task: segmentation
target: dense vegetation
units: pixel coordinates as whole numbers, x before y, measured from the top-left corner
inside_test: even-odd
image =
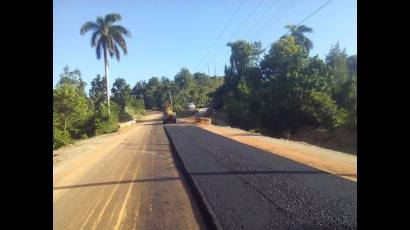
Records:
[[[143,101],[131,96],[131,87],[121,78],[116,79],[111,90],[111,113],[108,113],[108,109],[106,97],[106,82],[105,78],[98,75],[92,81],[88,96],[85,90],[86,83],[81,79],[81,73],[78,69],[70,72],[68,67],[64,67],[64,72],[60,75],[60,79],[53,92],[53,149],[57,148],[72,142],[73,140],[80,139],[102,134],[114,132],[119,128],[118,121],[125,121],[133,119],[133,116],[137,116],[145,113]]]
[[[53,147],[56,148],[60,147],[75,140],[116,131],[119,127],[118,122],[132,120],[136,116],[140,116],[145,113],[145,108],[150,109],[161,109],[168,101],[168,94],[170,91],[174,105],[175,111],[182,111],[186,102],[193,102],[199,106],[203,106],[208,105],[211,100],[208,94],[214,92],[217,88],[223,84],[223,77],[210,77],[202,73],[196,73],[192,75],[186,68],[183,68],[176,74],[174,82],[165,77],[159,78],[154,76],[147,81],[138,81],[133,88],[122,78],[115,79],[111,92],[110,100],[111,102],[111,113],[108,112],[106,88],[106,79],[98,74],[91,82],[91,86],[87,96],[85,89],[86,84],[81,77],[81,73],[78,69],[73,71],[69,71],[68,67],[64,67],[64,72],[60,76],[60,80],[53,91],[53,124],[54,138]]]
[[[54,140],[53,147],[57,148],[74,140],[115,131],[118,127],[118,122],[130,120],[136,115],[144,113],[145,109],[158,109],[168,102],[168,95],[171,94],[175,111],[179,112],[184,110],[186,103],[193,102],[197,107],[212,106],[215,110],[225,113],[232,125],[273,135],[288,135],[305,126],[323,127],[331,131],[337,128],[342,127],[355,131],[357,126],[357,55],[348,56],[338,43],[332,46],[324,61],[317,56],[309,56],[309,52],[313,47],[313,43],[303,34],[314,31],[306,26],[288,25],[289,32],[271,44],[269,50],[263,50],[261,42],[251,42],[240,40],[226,44],[231,48],[230,65],[225,67],[225,75],[221,77],[212,77],[200,72],[192,74],[187,68],[183,68],[174,76],[174,80],[164,77],[152,77],[147,81],[138,81],[132,89],[123,78],[116,78],[111,90],[112,94],[107,101],[107,79],[98,75],[92,81],[88,96],[84,89],[86,84],[81,78],[81,72],[77,70],[71,71],[66,66],[57,85],[53,91],[53,122]],[[110,114],[108,104],[110,100],[112,101]]]
[[[303,126],[323,127],[332,130],[339,127],[345,127],[355,131],[357,124],[357,55],[349,56],[341,49],[338,43],[332,47],[324,61],[317,56],[309,57],[309,51],[314,45],[303,33],[312,31],[312,29],[305,26],[286,26],[291,31],[273,43],[267,53],[262,57],[263,52],[260,42],[252,43],[242,40],[227,44],[231,49],[230,65],[225,67],[224,83],[213,95],[213,101],[215,108],[224,111],[227,115],[231,124],[247,129],[253,129],[275,135],[282,135],[286,133],[293,133]]]
[[[165,77],[157,78],[159,77],[153,77],[148,80],[148,82],[144,81],[139,81],[132,90],[132,95],[139,99],[143,99],[146,107],[150,109],[157,108],[162,108],[162,106],[168,102],[169,94],[170,92],[173,102],[174,110],[178,112],[183,111],[186,103],[193,102],[197,107],[206,106],[210,103],[211,99],[208,94],[214,92],[217,88],[223,84],[223,77],[211,77],[203,73],[197,73],[191,74],[188,69],[182,68],[175,76],[173,81]]]

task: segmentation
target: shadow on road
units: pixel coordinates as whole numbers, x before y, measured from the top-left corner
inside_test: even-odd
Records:
[[[335,175],[322,171],[232,171],[228,172],[201,172],[189,173],[189,175],[193,176],[197,176],[228,175],[242,175],[265,174],[324,174]],[[53,190],[64,189],[79,188],[84,187],[101,186],[105,185],[122,184],[132,183],[155,182],[160,182],[176,180],[181,180],[181,177],[163,177],[159,178],[145,179],[129,180],[119,181],[105,182],[93,183],[85,184],[73,185],[54,187]],[[335,174],[341,176],[356,176],[358,175],[352,174]]]
[[[64,189],[78,188],[85,187],[99,186],[108,185],[121,184],[134,183],[153,182],[159,182],[176,180],[180,180],[182,178],[178,177],[163,177],[159,178],[145,179],[129,180],[119,181],[103,182],[95,183],[84,184],[74,185],[62,186],[54,187],[53,190]]]

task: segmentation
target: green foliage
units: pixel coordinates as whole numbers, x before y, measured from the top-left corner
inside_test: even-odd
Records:
[[[317,56],[309,57],[309,51],[314,45],[304,34],[314,31],[305,25],[298,26],[288,25],[289,34],[272,43],[267,53],[262,55],[261,42],[236,41],[226,44],[231,48],[230,65],[225,66],[224,77],[212,77],[200,72],[192,73],[186,68],[181,68],[172,81],[166,77],[152,77],[147,81],[138,81],[132,89],[122,78],[117,78],[112,89],[112,112],[109,116],[105,101],[106,80],[98,75],[91,83],[90,99],[83,93],[85,84],[81,79],[81,73],[77,70],[70,72],[67,67],[54,93],[54,139],[53,147],[63,145],[73,139],[117,131],[119,121],[131,120],[145,113],[145,109],[161,108],[169,102],[169,92],[172,97],[173,109],[180,114],[185,110],[187,103],[192,102],[198,107],[211,107],[222,110],[229,120],[231,124],[245,129],[280,135],[290,135],[301,127],[305,125],[323,127],[331,130],[340,127],[345,127],[355,130],[357,126],[357,55],[348,56],[338,43],[331,48],[324,61]],[[89,23],[84,26],[83,32],[101,25]],[[119,19],[115,14],[100,20],[114,20]]]
[[[71,143],[71,139],[68,132],[64,132],[59,125],[59,118],[57,113],[53,112],[53,149],[56,149],[67,144]]]
[[[252,67],[256,65],[259,58],[259,56],[262,52],[261,47],[261,43],[259,42],[249,43],[243,40],[240,40],[235,42],[226,44],[231,48],[231,55],[230,59],[231,69],[237,77],[242,76],[245,72],[246,68]]]
[[[61,130],[56,127],[53,127],[53,149],[56,149],[67,144],[71,143],[71,139],[69,133]]]
[[[336,45],[332,46],[329,53],[326,57],[326,62],[329,67],[337,85],[339,85],[346,81],[349,75],[348,61],[348,57],[345,49],[341,49],[339,44],[337,41]]]
[[[79,92],[83,92],[85,96],[85,89],[86,83],[82,80],[81,75],[81,71],[78,69],[73,70],[75,71],[70,71],[68,66],[66,66],[63,68],[63,72],[60,76],[60,79],[58,83],[57,82],[57,86],[60,86],[66,84],[75,86],[78,90]]]
[[[347,117],[348,116],[347,112],[344,108],[339,109],[336,103],[327,93],[321,92],[312,91],[306,99],[303,105],[303,109],[309,117],[311,117],[317,125],[321,125],[329,129],[333,129],[342,126],[346,123]]]
[[[98,75],[92,82],[89,99],[80,86],[86,84],[80,84],[82,80],[72,80],[81,78],[67,77],[67,74],[62,74],[62,79],[53,91],[53,149],[58,148],[66,144],[70,143],[74,140],[87,138],[93,136],[117,131],[119,127],[118,122],[119,118],[125,120],[124,116],[131,116],[123,111],[121,106],[128,106],[140,114],[144,114],[144,109],[143,100],[131,98],[130,94],[131,90],[124,81],[118,80],[114,85],[113,89],[114,95],[114,100],[111,104],[111,112],[109,116],[108,107],[105,101],[106,92],[105,91],[106,81]],[[123,103],[123,98],[126,98],[125,105],[119,106],[116,102]],[[67,68],[64,72],[69,72]]]
[[[357,55],[353,55],[348,57],[347,62],[350,74],[353,75],[357,75]]]
[[[197,73],[191,74],[188,69],[183,68],[175,75],[174,82],[165,77],[161,77],[161,80],[157,77],[150,78],[147,83],[143,81],[139,81],[133,88],[131,92],[132,97],[138,99],[143,99],[145,107],[151,109],[156,107],[161,108],[167,103],[169,103],[169,97],[168,93],[170,92],[171,94],[174,110],[178,112],[185,111],[186,103],[193,102],[198,107],[204,106],[209,106],[213,92],[223,83],[223,78],[219,77],[211,77],[203,73]]]
[[[120,113],[124,113],[126,105],[130,102],[131,98],[131,90],[130,85],[126,83],[125,79],[121,78],[117,78],[114,82],[113,87],[111,90],[112,94],[112,102],[116,103],[119,107]]]
[[[221,109],[226,113],[231,124],[247,129],[263,130],[273,134],[281,135],[285,133],[290,135],[301,127],[307,125],[321,126],[330,129],[344,126],[355,130],[357,123],[357,63],[356,55],[348,57],[338,44],[334,45],[326,57],[326,63],[317,56],[309,57],[308,54],[313,45],[303,34],[307,32],[312,32],[311,28],[304,26],[291,26],[287,26],[291,34],[283,36],[277,41],[272,44],[268,52],[258,64],[249,60],[257,60],[250,51],[251,44],[244,41],[239,41],[229,44],[231,51],[230,66],[225,66],[225,75],[223,85],[214,91],[212,102],[216,109]]]
[[[101,78],[101,76],[97,74],[96,78],[93,79],[91,83],[91,88],[89,92],[89,95],[92,102],[95,110],[98,111],[99,111],[101,107],[106,101],[107,94],[106,93],[106,78],[105,76]]]
[[[304,52],[309,53],[309,49],[310,51],[313,47],[313,45],[312,41],[305,36],[304,33],[312,33],[313,31],[313,29],[304,25],[297,26],[295,25],[288,25],[284,27],[289,30],[290,34],[295,40],[296,43],[302,48]]]
[[[224,106],[224,112],[225,110],[228,117],[228,118],[232,125],[243,125],[243,122],[248,119],[249,109],[248,111],[249,106],[246,102],[231,98],[232,99],[227,100]]]
[[[118,122],[119,110],[118,106],[114,103],[112,103],[111,106],[110,111],[110,115],[108,115],[108,108],[106,105],[102,106],[100,111],[94,115],[93,120],[94,127],[94,131],[95,135],[99,135],[103,134],[110,133],[117,131],[119,128]]]
[[[75,135],[77,134],[76,130],[87,118],[89,114],[87,98],[85,96],[75,85],[67,83],[55,87],[57,88],[54,90],[53,99],[53,110],[58,118],[56,118],[61,120],[61,124],[60,128],[65,131],[68,131]]]
[[[121,20],[120,14],[108,14],[104,17],[98,16],[95,22],[90,21],[83,24],[80,30],[80,34],[83,35],[91,30],[92,34],[91,41],[91,46],[96,48],[97,59],[101,59],[101,51],[103,51],[106,63],[107,61],[107,56],[114,57],[119,61],[120,59],[120,48],[126,56],[128,52],[126,43],[124,37],[131,37],[131,33],[124,27],[119,25],[115,25],[114,23]]]

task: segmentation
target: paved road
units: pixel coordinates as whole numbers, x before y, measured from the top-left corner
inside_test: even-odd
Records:
[[[53,198],[53,226],[55,230],[66,229],[73,229],[78,230],[87,229],[203,229],[204,225],[195,205],[190,196],[175,166],[170,150],[169,143],[160,120],[129,127],[128,131],[113,136],[106,144],[100,143],[101,147],[92,147],[90,151],[66,164],[62,169],[56,170],[53,176],[54,183]],[[162,115],[158,115],[159,120]]]
[[[167,133],[171,138],[177,153],[183,163],[184,167],[199,195],[198,197],[206,207],[217,228],[222,229],[357,229],[357,183],[260,150],[190,125],[177,125],[165,125]]]

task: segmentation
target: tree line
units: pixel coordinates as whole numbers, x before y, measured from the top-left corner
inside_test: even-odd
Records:
[[[117,131],[119,127],[118,122],[132,120],[135,116],[139,116],[145,114],[144,101],[136,98],[131,95],[131,86],[122,78],[118,78],[114,81],[110,96],[111,106],[111,112],[108,111],[106,79],[98,74],[91,82],[91,87],[87,96],[85,89],[86,83],[82,80],[80,70],[70,71],[68,67],[65,67],[58,83],[53,91],[53,150],[75,140]]]
[[[86,84],[82,79],[81,71],[77,69],[72,71],[65,67],[53,92],[53,147],[57,148],[76,140],[117,131],[119,127],[118,122],[133,120],[135,115],[141,115],[145,114],[145,109],[161,109],[168,101],[168,93],[170,92],[173,100],[174,110],[179,111],[183,110],[187,102],[193,102],[199,106],[204,106],[209,104],[211,100],[208,94],[213,92],[224,82],[222,77],[212,77],[202,73],[197,73],[191,74],[188,69],[182,68],[175,76],[173,81],[166,77],[152,77],[147,81],[139,81],[132,87],[122,78],[116,78],[111,89],[110,104],[110,108],[111,112],[109,112],[108,107],[106,78],[98,75],[91,81],[91,86],[87,95],[85,88]]]
[[[81,79],[81,72],[77,69],[72,71],[65,67],[58,83],[53,91],[53,148],[57,148],[74,140],[116,131],[118,127],[118,122],[133,119],[133,116],[143,114],[146,109],[162,108],[168,101],[168,94],[172,95],[174,110],[178,112],[183,111],[189,101],[198,106],[211,106],[215,109],[226,114],[231,124],[246,129],[253,129],[264,133],[276,135],[291,134],[303,126],[324,127],[331,130],[341,127],[357,130],[357,55],[348,56],[338,43],[332,46],[324,61],[317,56],[308,56],[314,44],[303,34],[313,32],[312,28],[303,25],[299,26],[291,25],[285,27],[290,31],[272,44],[266,54],[260,42],[250,42],[243,40],[227,43],[231,50],[229,65],[225,66],[224,77],[212,77],[200,72],[192,74],[187,68],[183,68],[174,76],[174,80],[164,77],[152,77],[147,81],[138,81],[132,89],[123,78],[116,78],[111,90],[112,96],[108,95],[108,56],[115,57],[119,61],[120,48],[127,55],[127,48],[123,36],[131,37],[130,33],[126,28],[112,24],[122,18],[119,14],[109,14],[104,17],[97,17],[97,21],[84,23],[80,31],[81,35],[92,30],[91,46],[96,49],[97,60],[104,54],[105,77],[98,76],[92,80],[88,96],[85,90],[86,83]]]
[[[173,109],[178,112],[180,112],[184,110],[187,103],[192,102],[199,107],[207,106],[211,102],[210,94],[223,84],[223,77],[209,76],[203,73],[197,72],[193,74],[186,68],[182,68],[174,77],[174,81],[164,76],[160,79],[157,77],[153,77],[146,81],[139,81],[132,90],[132,93],[136,98],[144,100],[145,108],[152,109],[161,109],[168,101],[170,92],[173,102]]]
[[[357,124],[357,55],[348,56],[338,43],[332,46],[324,61],[317,56],[309,57],[309,51],[313,48],[313,44],[303,33],[314,31],[305,25],[300,26],[288,25],[289,32],[271,44],[269,49],[265,55],[260,42],[251,42],[240,40],[226,44],[231,48],[230,65],[225,67],[224,84],[212,94],[214,108],[226,113],[231,124],[246,129],[254,129],[258,131],[275,135],[291,134],[303,126],[323,127],[332,130],[339,127],[345,127],[355,131]]]

